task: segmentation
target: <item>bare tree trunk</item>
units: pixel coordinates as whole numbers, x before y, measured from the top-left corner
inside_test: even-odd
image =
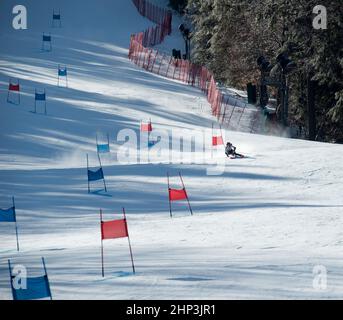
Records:
[[[316,126],[315,105],[315,82],[311,80],[311,73],[309,72],[307,76],[307,99],[308,119],[309,139],[314,141],[316,138]]]

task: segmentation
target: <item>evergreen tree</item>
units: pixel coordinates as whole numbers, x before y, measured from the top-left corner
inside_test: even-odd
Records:
[[[187,4],[187,0],[169,0],[169,4],[171,8],[179,12],[180,13],[182,13],[185,8]]]
[[[248,81],[258,82],[259,73],[256,63],[257,56],[265,55],[272,63],[276,63],[275,58],[280,52],[286,52],[297,65],[296,72],[289,76],[290,94],[290,122],[307,127],[309,122],[308,106],[309,87],[314,88],[315,113],[317,126],[317,140],[343,142],[343,27],[342,22],[343,8],[340,2],[335,0],[326,0],[321,3],[327,8],[328,30],[317,30],[313,28],[312,22],[314,18],[313,8],[318,4],[316,0],[188,0],[187,11],[194,28],[192,40],[194,61],[210,68],[218,81],[243,89]]]

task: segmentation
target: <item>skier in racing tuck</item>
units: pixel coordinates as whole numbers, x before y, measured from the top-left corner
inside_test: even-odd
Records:
[[[233,143],[229,142],[226,144],[225,151],[226,156],[232,158],[239,157],[243,158],[244,156],[240,154],[239,155],[236,151],[236,147],[231,144]]]

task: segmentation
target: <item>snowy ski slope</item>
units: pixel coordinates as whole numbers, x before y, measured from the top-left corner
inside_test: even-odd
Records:
[[[343,298],[343,187],[343,146],[226,131],[226,140],[231,140],[248,159],[225,160],[223,150],[214,158],[225,163],[225,172],[220,175],[206,175],[212,153],[196,154],[197,164],[169,163],[169,160],[126,164],[117,161],[116,154],[122,143],[116,140],[121,129],[131,129],[139,134],[139,121],[151,118],[155,129],[180,131],[186,129],[202,130],[210,127],[214,119],[210,114],[210,108],[201,92],[194,88],[148,73],[132,64],[127,58],[130,35],[151,26],[150,22],[139,15],[130,0],[56,1],[24,0],[20,3],[28,8],[28,30],[13,30],[11,12],[16,0],[0,1],[0,141],[0,208],[11,206],[11,196],[15,196],[21,250],[17,254],[13,224],[0,223],[0,299],[11,299],[7,260],[27,266],[30,274],[41,272],[40,257],[45,256],[53,299],[164,299]],[[126,238],[105,242],[106,278],[101,278],[99,209],[103,208],[105,219],[119,217],[123,205],[126,209],[137,273],[133,276]],[[95,134],[110,134],[111,154],[102,156],[108,192],[87,193],[86,154],[90,155],[90,165],[97,165]],[[178,171],[182,172],[194,213],[191,218],[184,203],[175,204],[175,217],[170,220],[166,173],[171,173],[173,186],[179,187]],[[6,103],[9,77],[20,78],[22,89],[21,104],[17,106]],[[47,115],[32,114],[34,89],[47,89]],[[313,266],[322,265],[327,269],[327,288],[321,291],[313,287]],[[57,87],[57,64],[67,64],[69,73],[69,88]],[[52,32],[52,53],[40,52],[42,32]],[[59,30],[50,28],[53,7],[61,10],[63,27]],[[178,37],[176,20],[173,38],[169,39],[171,48],[183,40]],[[191,154],[184,154],[184,160],[190,159]]]

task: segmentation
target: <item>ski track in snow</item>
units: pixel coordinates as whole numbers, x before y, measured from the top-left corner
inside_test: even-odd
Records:
[[[41,272],[40,257],[45,256],[53,299],[166,299],[341,298],[343,293],[342,218],[343,207],[342,192],[343,165],[341,161],[343,154],[342,146],[226,131],[225,136],[250,158],[227,160],[224,175],[206,176],[207,164],[142,164],[122,165],[117,163],[113,154],[103,157],[104,171],[109,192],[106,197],[100,193],[87,194],[86,167],[86,153],[90,154],[90,166],[97,165],[95,134],[110,134],[112,150],[117,151],[116,135],[123,127],[139,131],[139,120],[152,118],[154,127],[167,130],[184,128],[193,129],[210,128],[213,120],[208,103],[199,90],[146,72],[135,66],[127,58],[130,35],[145,29],[152,24],[139,15],[130,0],[70,1],[21,1],[28,8],[29,30],[16,31],[12,27],[12,8],[17,3],[13,0],[0,2],[0,41],[7,44],[0,47],[0,208],[11,206],[11,196],[15,195],[21,251],[15,252],[15,234],[12,224],[0,223],[0,299],[11,299],[7,259],[27,266],[30,274]],[[137,273],[134,277],[131,272],[127,239],[105,241],[106,278],[101,279],[99,209],[103,208],[105,220],[120,216],[122,205],[126,208]],[[172,174],[171,183],[179,187],[178,172],[182,172],[194,213],[191,218],[184,203],[173,204],[176,217],[169,219],[166,172]],[[20,106],[6,104],[8,77],[21,78],[22,101]],[[34,88],[47,90],[48,116],[32,114]],[[314,290],[312,269],[316,265],[326,266],[328,273],[326,290]],[[173,34],[159,48],[166,50],[184,45],[177,29],[179,19],[175,17]],[[56,87],[58,63],[68,66],[69,88]],[[63,29],[53,29],[49,27],[53,8],[61,8]],[[51,32],[53,51],[49,53],[40,52],[42,31]]]

